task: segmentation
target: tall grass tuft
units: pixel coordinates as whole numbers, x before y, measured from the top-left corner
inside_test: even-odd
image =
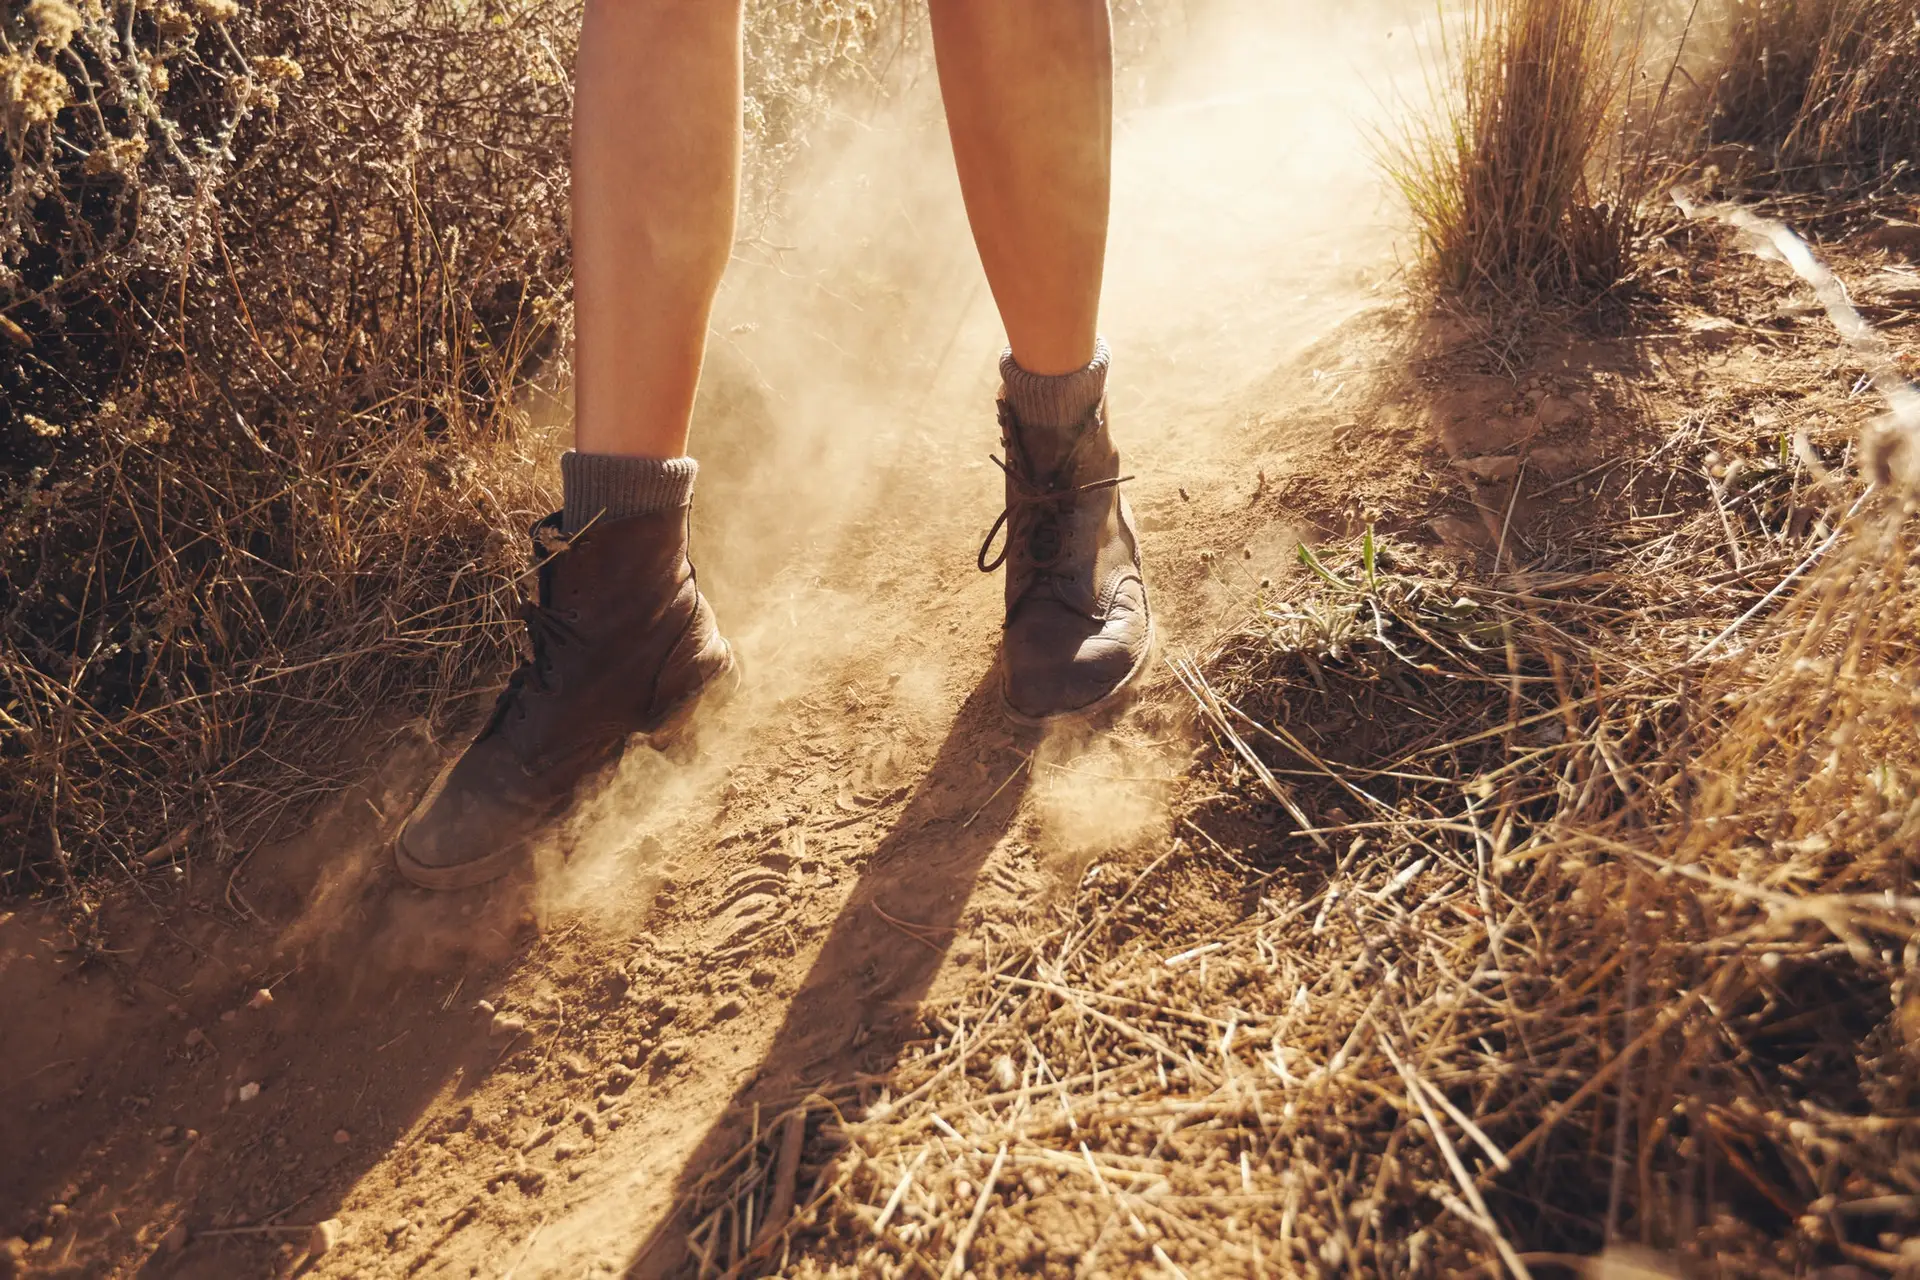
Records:
[[[1431,113],[1416,116],[1406,135],[1386,146],[1385,167],[1413,214],[1422,264],[1440,290],[1454,294],[1490,294],[1513,303],[1590,299],[1628,276],[1638,227],[1637,193],[1620,169],[1617,142],[1627,63],[1612,41],[1623,16],[1621,0],[1472,0],[1458,28],[1448,27],[1435,76],[1438,102]]]
[[[1717,53],[1717,73],[1706,83],[1708,142],[1746,144],[1764,151],[1778,175],[1789,178],[1866,181],[1911,170],[1920,156],[1920,14],[1909,0],[1726,0],[1724,37]]]
[[[354,780],[380,748],[373,730],[486,689],[513,655],[525,525],[554,498],[539,483],[540,442],[515,400],[531,376],[564,356],[569,310],[567,138],[579,0],[34,0],[0,7],[0,893],[56,884],[81,894],[93,872],[239,857],[313,800]],[[749,183],[767,190],[829,87],[887,54],[888,16],[864,0],[792,6],[757,0],[749,8]]]

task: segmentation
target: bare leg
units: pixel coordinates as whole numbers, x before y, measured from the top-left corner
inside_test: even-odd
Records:
[[[667,458],[684,454],[714,295],[731,251],[739,184],[742,86],[740,0],[587,0],[577,65],[572,190],[576,320],[576,446],[581,452]]]
[[[1085,367],[1094,355],[1109,209],[1112,101],[1111,32],[1106,0],[931,0],[936,57],[958,174],[974,237],[1017,364],[1033,374],[1061,374]]]

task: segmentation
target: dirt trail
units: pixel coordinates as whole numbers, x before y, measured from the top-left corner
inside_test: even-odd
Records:
[[[115,906],[92,956],[64,948],[42,915],[0,917],[0,981],[10,989],[5,1058],[26,1079],[0,1127],[0,1235],[33,1229],[29,1274],[257,1275],[300,1266],[307,1222],[338,1217],[346,1233],[310,1275],[574,1276],[669,1270],[678,1233],[662,1229],[677,1195],[755,1125],[755,1104],[825,1080],[886,1071],[921,999],[1095,855],[1161,840],[1187,746],[1174,734],[1164,680],[1114,732],[1082,741],[1040,740],[1005,726],[992,683],[1000,588],[972,559],[999,503],[991,408],[998,327],[962,222],[939,120],[910,93],[898,119],[858,122],[816,171],[780,246],[748,246],[723,298],[700,427],[700,569],[753,674],[747,693],[710,726],[695,762],[636,756],[572,828],[537,882],[506,893],[427,897],[400,887],[383,861],[383,841],[447,743],[398,729],[376,785],[346,797],[303,838],[253,857],[230,882],[179,884],[173,898]],[[1338,517],[1356,475],[1387,484],[1393,440],[1356,445],[1345,374],[1368,358],[1341,338],[1391,273],[1384,207],[1358,128],[1410,34],[1377,20],[1336,32],[1195,31],[1120,125],[1106,332],[1117,356],[1112,397],[1159,614],[1174,651],[1203,643],[1246,605],[1259,578],[1287,574],[1299,525]]]

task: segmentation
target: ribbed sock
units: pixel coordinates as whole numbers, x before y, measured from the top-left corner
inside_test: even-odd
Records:
[[[672,510],[689,505],[698,466],[692,457],[654,458],[569,451],[561,456],[565,531],[571,535],[595,520],[611,520]]]
[[[1039,430],[1063,430],[1085,422],[1101,402],[1106,385],[1110,356],[1104,339],[1097,339],[1094,358],[1083,368],[1059,375],[1037,375],[1019,367],[1009,346],[1003,353],[1000,363],[1005,398],[1016,420],[1024,427]]]

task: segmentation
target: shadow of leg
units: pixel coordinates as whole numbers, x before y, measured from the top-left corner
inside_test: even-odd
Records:
[[[736,1153],[747,1140],[745,1119],[757,1103],[763,1116],[774,1116],[815,1088],[849,1079],[854,1073],[885,1074],[912,1032],[913,1014],[938,971],[980,869],[1019,811],[1029,770],[996,769],[981,779],[973,766],[982,737],[1003,731],[995,670],[974,690],[960,710],[932,766],[917,787],[891,833],[882,841],[841,913],[755,1075],[697,1147],[679,1176],[672,1212],[636,1251],[625,1273],[632,1278],[670,1275],[687,1264],[688,1209],[703,1177]]]

